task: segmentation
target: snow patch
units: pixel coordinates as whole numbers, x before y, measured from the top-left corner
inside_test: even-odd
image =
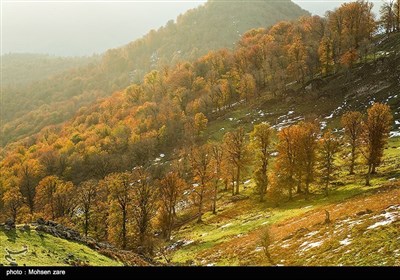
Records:
[[[230,223],[226,224],[220,227],[222,228],[226,228],[231,226],[232,224],[233,223]]]
[[[262,247],[258,247],[253,251],[258,252],[263,250],[263,248]]]
[[[307,241],[306,241],[300,245],[300,248],[303,247],[301,250],[303,252],[309,250],[309,249],[314,248],[321,246],[323,242],[322,241],[318,241],[316,242],[310,243]]]
[[[318,234],[318,231],[314,231],[312,232],[311,232],[305,235],[305,236],[310,237],[314,236],[314,235]]]
[[[184,242],[182,246],[184,247],[189,245],[193,243],[195,241],[193,240],[184,240]]]
[[[351,239],[347,238],[345,239],[344,239],[338,242],[342,245],[345,246],[346,246],[350,244],[351,244]]]
[[[399,137],[400,137],[400,131],[391,131],[390,134],[390,138]]]
[[[398,206],[391,206],[388,208],[386,209],[388,210],[395,211],[393,212],[386,212],[384,213],[373,217],[373,219],[376,219],[383,218],[384,220],[376,222],[376,223],[368,227],[367,229],[372,229],[383,226],[388,225],[396,221],[397,221],[400,216],[400,213],[398,212],[400,209],[400,205],[396,205]]]

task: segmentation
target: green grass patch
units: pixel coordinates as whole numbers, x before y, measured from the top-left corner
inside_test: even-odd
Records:
[[[30,266],[65,266],[69,265],[64,261],[73,255],[72,260],[79,260],[90,266],[121,266],[122,264],[105,256],[104,256],[82,244],[55,237],[51,235],[33,230],[27,231],[22,231],[19,229],[7,231],[0,228],[0,263],[6,265],[10,264],[5,260],[6,249],[13,251],[19,251],[23,249],[23,245],[29,247],[26,253],[11,255],[19,266],[25,265]]]

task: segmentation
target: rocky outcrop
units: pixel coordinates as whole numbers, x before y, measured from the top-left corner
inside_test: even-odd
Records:
[[[74,230],[57,223],[53,221],[46,221],[40,217],[36,222],[32,224],[37,232],[44,232],[59,238],[61,238],[85,244],[85,245],[94,250],[98,251],[99,253],[116,260],[120,261],[128,266],[147,266],[152,265],[151,263],[132,251],[119,250],[110,244],[103,242],[98,242],[92,238],[83,236],[78,232]],[[65,258],[65,263],[73,265],[77,265],[76,261],[71,254],[66,260]]]
[[[87,241],[80,235],[80,233],[74,230],[52,221],[48,221],[46,222],[42,219],[38,219],[36,223],[32,225],[35,226],[35,230],[47,233],[57,237],[69,240],[86,243],[85,242]]]
[[[15,229],[16,227],[14,220],[13,220],[9,218],[10,219],[7,219],[4,225],[4,228],[7,230]]]

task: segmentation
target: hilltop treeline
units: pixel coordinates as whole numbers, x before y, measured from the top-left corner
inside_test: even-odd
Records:
[[[291,20],[309,14],[290,1],[264,1],[254,2],[250,5],[245,1],[237,1],[227,4],[226,2],[210,1],[204,5],[180,15],[175,22],[171,20],[163,27],[151,31],[142,38],[134,41],[123,47],[109,50],[100,58],[86,66],[74,69],[63,73],[55,72],[51,78],[24,86],[25,82],[39,76],[41,72],[47,73],[48,68],[39,61],[30,71],[29,64],[20,65],[17,60],[13,70],[12,65],[6,67],[3,72],[7,71],[6,80],[18,82],[18,86],[2,86],[3,105],[1,131],[2,135],[1,144],[3,146],[10,142],[36,133],[48,125],[60,124],[74,116],[81,107],[90,105],[99,98],[109,96],[114,92],[125,88],[133,81],[142,81],[144,75],[153,69],[160,69],[164,66],[172,66],[179,62],[188,60],[192,61],[212,50],[224,47],[232,49],[245,31],[258,26],[270,26],[280,20]],[[11,77],[14,72],[19,77]]]

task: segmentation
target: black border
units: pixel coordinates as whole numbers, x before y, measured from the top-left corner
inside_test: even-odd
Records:
[[[227,276],[232,277],[239,277],[246,280],[250,277],[257,277],[258,274],[263,277],[271,278],[275,276],[282,278],[288,275],[293,275],[294,279],[301,279],[305,277],[309,279],[314,276],[318,279],[329,279],[334,276],[336,280],[342,280],[336,278],[342,276],[353,277],[353,273],[356,278],[371,276],[383,276],[382,274],[390,273],[398,276],[400,272],[400,267],[249,267],[251,266],[243,267],[179,267],[175,266],[151,267],[47,267],[0,267],[0,279],[23,278],[27,277],[59,278],[68,278],[73,277],[74,279],[87,276],[91,278],[96,276],[115,277],[119,279],[125,274],[129,279],[140,278],[143,276],[147,277],[162,276],[164,280],[168,277],[179,278],[191,280],[190,277],[215,276],[221,275],[222,279],[226,279]],[[61,270],[65,271],[65,275],[29,275],[29,269],[45,271]],[[22,275],[6,275],[11,272],[22,272]]]

